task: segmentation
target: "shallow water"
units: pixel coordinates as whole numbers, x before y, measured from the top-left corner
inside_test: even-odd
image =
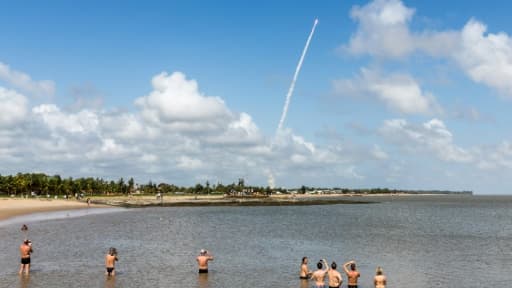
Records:
[[[312,287],[297,278],[302,256],[309,256],[311,270],[320,257],[339,263],[355,259],[361,272],[360,287],[372,287],[372,280],[376,266],[381,265],[388,278],[388,287],[508,287],[512,279],[509,269],[512,263],[512,197],[431,196],[377,198],[383,203],[372,204],[280,207],[177,207],[132,209],[127,212],[89,215],[85,217],[57,219],[29,223],[30,234],[34,247],[32,275],[28,278],[16,276],[19,259],[17,248],[23,238],[17,223],[0,226],[0,287],[272,287]],[[111,246],[115,246],[119,251],[118,276],[107,281],[103,275],[103,254]],[[215,259],[210,265],[210,275],[200,277],[196,273],[195,257],[202,247],[214,253]]]

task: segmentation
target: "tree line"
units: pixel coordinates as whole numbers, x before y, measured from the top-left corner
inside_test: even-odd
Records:
[[[285,190],[280,188],[276,189],[270,189],[270,187],[264,187],[246,186],[242,182],[225,185],[221,184],[211,185],[207,180],[205,184],[198,183],[193,186],[188,187],[165,183],[157,183],[150,181],[144,184],[136,184],[133,178],[125,179],[121,178],[116,181],[90,177],[84,178],[64,178],[59,175],[47,175],[43,173],[19,173],[15,175],[0,175],[0,195],[45,195],[72,196],[84,194],[89,196],[130,194],[134,193],[147,194],[165,193],[168,194],[227,194],[233,191],[251,191],[251,193],[264,194],[268,195],[273,191],[280,191],[285,192]]]
[[[155,183],[151,181],[144,184],[137,184],[132,177],[127,180],[120,178],[116,181],[90,177],[84,178],[63,178],[59,175],[47,175],[43,173],[19,173],[15,175],[0,176],[0,195],[45,195],[72,196],[81,195],[94,196],[107,195],[150,194],[162,193],[169,194],[229,194],[235,192],[246,193],[252,195],[263,195],[295,193],[300,194],[314,193],[353,194],[472,194],[471,191],[418,190],[405,190],[382,188],[359,189],[337,188],[323,188],[302,186],[296,189],[274,188],[258,186],[246,186],[243,179],[239,179],[237,183],[233,183],[225,185],[219,183],[212,185],[207,181],[203,184],[199,183],[188,187],[165,183]]]

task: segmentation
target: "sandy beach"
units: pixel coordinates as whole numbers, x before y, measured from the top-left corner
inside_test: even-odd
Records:
[[[86,203],[73,200],[55,199],[27,199],[5,198],[0,198],[0,221],[13,217],[23,215],[40,212],[63,211],[61,210],[80,209],[86,208],[88,207]],[[105,206],[99,205],[91,204],[91,207],[103,207]]]

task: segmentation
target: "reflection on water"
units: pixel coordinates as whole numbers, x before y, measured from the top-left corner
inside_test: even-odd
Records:
[[[105,276],[105,279],[104,288],[115,288],[116,286],[116,277],[111,277]]]
[[[26,288],[30,287],[30,275],[20,275],[19,278],[19,287],[22,288]]]
[[[202,274],[198,274],[198,287],[201,288],[209,288],[208,281],[208,274],[206,273],[200,273]]]
[[[404,287],[426,288],[435,287],[507,287],[511,280],[509,269],[512,258],[512,197],[387,197],[381,204],[278,207],[175,207],[132,209],[127,212],[91,215],[85,217],[44,220],[30,225],[30,237],[33,241],[35,251],[32,256],[33,269],[29,278],[18,277],[19,261],[18,248],[24,236],[17,223],[0,227],[0,287],[46,288],[51,287],[197,287],[204,288],[261,287],[306,288],[314,283],[297,279],[302,256],[342,263],[353,259],[357,261],[361,275],[359,288],[373,287],[372,280],[377,266],[382,266],[388,278],[389,287],[397,288]],[[104,278],[104,254],[110,246],[118,249],[120,260],[116,265],[116,277]],[[210,263],[210,274],[197,275],[196,253],[203,248],[213,252],[216,260]],[[475,277],[473,271],[487,271]]]

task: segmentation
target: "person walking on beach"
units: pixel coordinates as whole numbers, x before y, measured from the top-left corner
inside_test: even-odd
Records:
[[[305,280],[309,279],[312,273],[313,272],[309,272],[309,269],[307,265],[308,263],[308,259],[307,257],[303,257],[302,260],[301,267],[299,275],[299,278]]]
[[[331,269],[328,272],[328,284],[329,288],[340,288],[343,281],[341,274],[336,270],[337,266],[336,262],[333,261],[331,265]]]
[[[348,281],[348,288],[357,288],[358,286],[358,278],[360,277],[360,273],[357,270],[355,260],[354,262],[353,260],[348,262],[343,265],[344,270],[347,275]],[[347,267],[350,265],[350,272]]]
[[[106,270],[105,275],[110,276],[115,276],[115,262],[118,261],[117,252],[115,248],[111,247],[105,257],[105,264]]]
[[[326,288],[325,283],[325,278],[329,270],[329,267],[327,262],[324,258],[317,263],[317,267],[318,269],[314,272],[312,273],[311,278],[315,283],[315,284],[314,288]]]
[[[199,271],[197,271],[201,274],[204,273],[208,273],[208,262],[214,260],[214,258],[207,250],[201,249],[199,256],[197,256],[196,260],[198,264],[199,268]]]
[[[376,275],[374,278],[374,282],[375,288],[385,288],[387,284],[387,280],[386,277],[383,273],[383,271],[381,267],[379,266],[376,271]]]
[[[28,275],[30,271],[31,255],[33,251],[32,246],[32,244],[30,240],[26,239],[20,246],[19,251],[20,249],[21,259],[21,264],[19,272],[20,276],[25,270],[25,274]]]

